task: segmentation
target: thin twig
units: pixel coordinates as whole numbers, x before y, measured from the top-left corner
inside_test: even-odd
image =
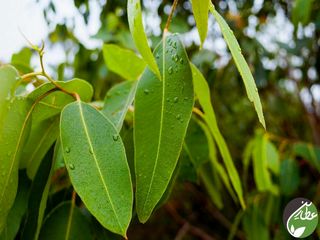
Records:
[[[169,30],[170,24],[172,20],[173,15],[176,8],[179,0],[174,0],[174,3],[173,4],[169,15],[165,26],[164,32],[167,32]]]

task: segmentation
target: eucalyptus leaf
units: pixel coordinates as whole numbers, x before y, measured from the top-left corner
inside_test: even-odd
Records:
[[[59,118],[50,119],[41,121],[40,122],[33,119],[31,130],[26,144],[23,149],[23,153],[20,162],[20,168],[27,168],[27,173],[29,178],[32,179],[34,178],[42,160],[46,153],[56,140],[58,136],[59,124]]]
[[[227,170],[229,177],[234,188],[240,201],[241,206],[245,209],[245,203],[244,203],[242,187],[238,173],[233,163],[232,158],[226,143],[219,129],[213,108],[211,102],[210,92],[209,87],[206,81],[200,71],[193,65],[191,65],[194,85],[195,91],[198,98],[200,104],[203,109],[204,113],[204,118],[216,142]]]
[[[91,233],[90,224],[86,216],[81,213],[80,209],[74,204],[70,202],[63,202],[51,211],[45,219],[39,236],[39,240],[56,240],[60,239],[69,240],[89,240],[94,238]]]
[[[53,117],[57,115],[62,111],[63,107],[75,100],[73,97],[61,91],[57,91],[50,94],[41,100],[34,109],[33,116],[37,121],[45,120],[49,118]],[[69,91],[78,93],[82,101],[86,102],[90,101],[93,95],[93,89],[91,85],[84,80],[78,79],[76,78],[69,81],[63,82],[65,81],[55,81],[58,85]],[[28,98],[34,101],[40,96],[56,87],[51,83],[45,83],[40,86],[33,91],[28,95]]]
[[[136,180],[136,204],[138,217],[141,222],[146,222],[155,207],[165,191],[170,181],[178,160],[187,128],[191,115],[194,99],[191,68],[190,70],[189,61],[184,48],[177,35],[172,35],[165,38],[165,46],[162,44],[157,47],[154,54],[156,57],[159,68],[163,74],[161,82],[148,68],[143,74],[138,84],[135,100],[134,125],[135,160]]]
[[[249,67],[246,61],[241,52],[241,49],[238,42],[229,26],[219,13],[215,9],[212,3],[209,7],[210,11],[211,11],[220,27],[222,33],[226,42],[240,74],[243,80],[249,100],[253,103],[259,119],[260,123],[261,123],[265,129],[266,127],[265,121],[264,117],[261,103],[257,88],[253,77]]]
[[[158,66],[149,46],[147,37],[144,28],[143,24],[142,19],[141,5],[140,0],[128,0],[127,3],[127,9],[128,19],[130,31],[136,46],[145,61],[148,65],[152,72],[155,73],[158,78],[161,79],[161,75]]]
[[[114,44],[105,44],[103,47],[103,55],[108,69],[118,74],[124,78],[128,80],[137,80],[143,71],[146,66],[146,63],[132,51],[127,49],[124,49]]]
[[[128,109],[132,103],[135,96],[137,84],[137,82],[124,82],[114,86],[114,87],[109,90],[105,98],[104,105],[102,111],[103,114],[114,124],[116,128],[117,128],[119,132],[123,124]]]
[[[192,0],[192,7],[193,13],[197,26],[197,28],[199,33],[201,44],[201,48],[206,38],[208,29],[208,18],[209,6],[210,0]]]
[[[71,181],[76,191],[88,209],[104,227],[115,233],[125,236],[131,218],[133,197],[131,179],[128,164],[126,158],[124,146],[117,130],[109,119],[108,119],[96,109],[85,103],[78,101],[66,106],[61,114],[60,135],[64,158]]]
[[[2,232],[8,213],[14,202],[18,186],[18,174],[19,162],[23,146],[30,130],[31,123],[30,125],[32,106],[31,102],[23,98],[13,98],[11,102],[6,103],[8,107],[6,109],[7,113],[3,115],[2,126],[0,126],[0,160],[1,158],[0,175],[0,233]]]

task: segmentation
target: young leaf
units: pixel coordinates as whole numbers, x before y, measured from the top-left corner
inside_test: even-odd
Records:
[[[44,120],[50,118],[59,114],[65,105],[74,101],[73,97],[67,94],[60,91],[56,91],[44,98],[38,103],[33,112],[33,119],[36,119],[38,121]],[[69,91],[78,93],[82,101],[86,102],[90,101],[93,95],[93,89],[89,82],[79,79],[74,79],[66,82],[60,81],[55,82],[65,89]],[[40,96],[56,87],[51,83],[45,83],[36,89],[28,95],[28,98],[34,101]]]
[[[40,232],[39,239],[52,240],[59,240],[57,239],[66,240],[70,240],[74,239],[79,240],[86,240],[93,239],[93,236],[91,234],[90,223],[86,217],[81,212],[79,208],[72,203],[68,202],[63,202],[51,211],[46,218]]]
[[[145,61],[148,65],[152,72],[155,73],[158,78],[161,79],[161,75],[158,66],[152,53],[150,47],[149,49],[148,41],[144,28],[143,24],[142,19],[141,5],[140,0],[128,0],[127,7],[128,20],[129,24],[130,31],[136,46]]]
[[[291,159],[285,159],[285,160],[281,162],[280,169],[280,185],[281,193],[286,196],[290,196],[291,195],[298,189],[300,182],[300,171],[299,166],[295,160]]]
[[[253,77],[249,67],[246,61],[241,52],[241,49],[238,42],[229,26],[219,13],[215,10],[214,6],[211,2],[209,9],[214,16],[216,20],[220,27],[222,33],[237,67],[238,71],[239,71],[244,83],[249,100],[253,103],[259,119],[260,123],[266,128],[265,121],[258,91]]]
[[[137,80],[143,71],[146,65],[146,63],[132,51],[127,49],[124,49],[114,44],[105,44],[103,47],[103,55],[108,69],[118,74],[124,78],[128,80]]]
[[[59,124],[58,118],[51,119],[40,121],[40,122],[33,118],[32,126],[31,129],[30,134],[26,143],[23,149],[23,153],[20,162],[20,168],[27,168],[27,172],[29,179],[33,179],[38,169],[40,164],[46,153],[56,140],[58,136]]]
[[[105,98],[104,102],[104,106],[102,110],[102,113],[114,124],[116,128],[120,131],[128,109],[132,103],[135,96],[137,84],[137,82],[129,81],[131,82],[124,82],[114,86],[114,87],[110,89]]]
[[[192,8],[193,12],[200,38],[201,42],[201,48],[206,38],[208,29],[208,20],[209,4],[210,0],[192,0]]]
[[[0,117],[3,117],[2,126],[0,126],[0,155],[1,163],[0,168],[1,172],[0,177],[0,234],[3,229],[7,215],[14,202],[17,191],[18,183],[18,170],[22,147],[28,135],[30,129],[31,103],[25,99],[19,98],[15,98],[8,104],[8,108],[6,108],[7,113]]]
[[[35,177],[30,190],[27,215],[21,237],[22,240],[37,239],[40,232],[40,228],[42,224],[45,209],[48,196],[51,177],[53,162],[53,148],[52,146],[46,154],[43,160]]]
[[[147,68],[143,74],[138,84],[135,100],[134,125],[135,158],[136,180],[136,204],[138,217],[141,222],[146,222],[166,189],[176,166],[191,115],[194,99],[191,69],[190,70],[189,61],[184,48],[177,35],[172,35],[165,38],[165,43],[158,46],[155,51],[159,68],[163,73],[162,81],[159,81],[155,75]]]
[[[117,130],[111,122],[103,115],[99,111],[87,104],[82,102],[75,102],[66,106],[62,112],[60,126],[60,137],[63,150],[64,159],[68,170],[71,181],[76,191],[88,209],[97,219],[103,226],[111,231],[125,236],[131,218],[133,198],[131,180],[128,164],[126,158],[124,146]]]
[[[239,176],[237,171],[234,165],[229,151],[226,143],[223,137],[220,132],[216,119],[215,114],[211,102],[209,87],[206,81],[200,71],[193,65],[191,65],[194,85],[195,90],[196,94],[199,99],[199,102],[204,112],[204,118],[216,142],[220,152],[230,178],[232,184],[237,194],[241,204],[244,209],[245,205],[243,197],[242,187]]]
[[[299,22],[305,25],[309,23],[310,16],[312,9],[312,7],[314,0],[295,0],[293,5],[292,14],[292,21],[295,26],[296,27],[297,27]]]

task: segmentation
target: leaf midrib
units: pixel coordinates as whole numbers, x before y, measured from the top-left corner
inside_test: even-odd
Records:
[[[162,88],[162,97],[160,121],[159,137],[157,149],[157,153],[154,166],[153,168],[152,175],[150,183],[148,190],[143,206],[142,210],[144,213],[146,202],[148,201],[151,190],[153,184],[155,172],[156,168],[157,168],[160,150],[162,135],[163,124],[164,106],[165,93],[165,89],[166,83],[165,85],[166,80],[165,69],[165,62],[166,64],[165,57],[166,37],[165,33],[164,32],[163,45],[163,61],[162,78],[163,78],[161,82],[163,87]]]
[[[88,142],[93,157],[100,177],[104,187],[106,191],[106,194],[108,198],[114,214],[117,220],[118,226],[119,224],[120,229],[122,229],[122,227],[117,214],[116,213],[114,206],[109,193],[108,188],[105,181],[103,177],[103,175],[99,167],[98,161],[91,141],[85,120],[83,113],[82,105],[81,102],[78,102],[80,114],[80,116],[84,129]]]

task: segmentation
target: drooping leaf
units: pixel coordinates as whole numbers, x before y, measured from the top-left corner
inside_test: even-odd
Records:
[[[25,99],[21,98],[15,98],[9,102],[6,109],[7,113],[3,114],[2,126],[0,126],[0,157],[1,161],[0,170],[1,174],[0,175],[0,234],[3,229],[7,215],[14,202],[17,191],[18,183],[18,175],[19,161],[22,151],[21,151],[30,130],[31,108],[31,103]]]
[[[146,63],[132,51],[127,49],[124,49],[114,44],[105,44],[103,47],[103,53],[106,64],[109,70],[110,70],[118,74],[124,78],[128,80],[137,80],[143,71],[146,66]]]
[[[18,53],[13,54],[11,58],[11,64],[16,67],[19,71],[25,73],[32,72],[32,68],[30,67],[30,63],[32,55],[32,52],[30,48],[24,47],[26,48],[21,49]]]
[[[170,35],[165,40],[165,46],[160,45],[156,48],[155,53],[160,70],[163,74],[161,82],[148,68],[144,73],[139,81],[135,98],[134,127],[135,157],[136,181],[136,202],[138,217],[141,222],[146,222],[157,203],[161,198],[167,187],[177,163],[191,114],[194,100],[192,80],[192,76],[187,55],[177,35]]]
[[[278,188],[274,185],[273,185],[270,173],[268,169],[267,156],[267,141],[268,143],[266,136],[259,132],[258,132],[255,139],[254,143],[253,152],[253,163],[254,177],[257,188],[260,191],[270,191],[274,194],[278,194]]]
[[[200,104],[203,109],[204,113],[204,118],[216,142],[227,170],[229,177],[238,197],[243,208],[245,207],[243,196],[242,188],[239,176],[237,171],[234,165],[229,151],[226,143],[219,129],[213,108],[211,102],[209,87],[206,81],[200,71],[193,65],[191,65],[194,85],[195,91],[198,98]]]
[[[79,208],[70,202],[63,202],[51,211],[45,219],[39,237],[40,240],[56,240],[60,239],[69,240],[89,240],[94,238],[91,234],[90,223],[86,217],[86,216],[82,214]]]
[[[46,154],[39,167],[39,170],[36,175],[32,184],[29,195],[28,209],[26,218],[22,233],[21,240],[29,240],[38,239],[44,215],[44,213],[48,196],[53,163],[53,157],[54,149],[52,146]]]
[[[193,13],[197,26],[201,42],[201,48],[206,38],[208,29],[208,22],[209,2],[211,1],[207,0],[192,0],[192,7]]]
[[[102,110],[102,113],[114,124],[116,128],[120,131],[128,109],[132,103],[135,96],[137,84],[137,82],[123,82],[123,83],[116,85],[112,88],[110,89],[105,98],[104,106]]]
[[[23,153],[20,162],[20,168],[27,168],[27,172],[29,179],[33,179],[40,165],[41,161],[44,157],[46,153],[56,140],[58,136],[59,122],[59,118],[50,119],[41,121],[40,122],[33,118],[32,126],[31,129],[30,134],[26,143],[23,149]]]
[[[128,0],[127,3],[127,9],[128,19],[130,31],[136,46],[140,53],[143,58],[148,65],[152,72],[155,73],[158,78],[161,79],[161,75],[158,66],[154,57],[148,44],[148,40],[145,32],[143,24],[142,19],[141,5],[140,0]]]
[[[55,116],[61,112],[64,106],[74,101],[73,97],[67,94],[60,91],[56,91],[41,100],[34,109],[33,116],[38,121],[44,120]],[[56,83],[65,89],[69,91],[78,93],[82,101],[86,102],[90,101],[93,95],[93,89],[91,85],[87,82],[83,80],[79,79],[74,79],[66,82],[60,81],[56,81]],[[36,99],[40,96],[56,87],[51,83],[45,83],[36,89],[28,95],[28,98],[34,101]]]
[[[13,205],[8,215],[5,229],[3,231],[1,235],[0,233],[0,240],[14,240],[17,234],[22,220],[25,213],[26,213],[28,202],[28,198],[30,185],[31,185],[29,180],[25,173],[26,172],[23,172],[19,174],[19,182],[17,194]]]
[[[82,102],[75,102],[66,106],[61,114],[60,135],[64,158],[69,174],[72,183],[76,191],[88,209],[104,227],[111,231],[125,236],[131,217],[133,198],[131,180],[128,164],[126,160],[125,150],[121,139],[117,130],[111,122],[103,115],[99,111],[87,104]]]
[[[253,103],[259,119],[260,123],[261,123],[265,129],[266,127],[261,102],[255,82],[249,67],[246,61],[241,52],[241,49],[238,42],[229,26],[219,13],[215,10],[214,5],[211,3],[209,7],[210,11],[211,11],[220,27],[222,33],[230,51],[238,70],[239,71],[244,83],[249,100]]]

